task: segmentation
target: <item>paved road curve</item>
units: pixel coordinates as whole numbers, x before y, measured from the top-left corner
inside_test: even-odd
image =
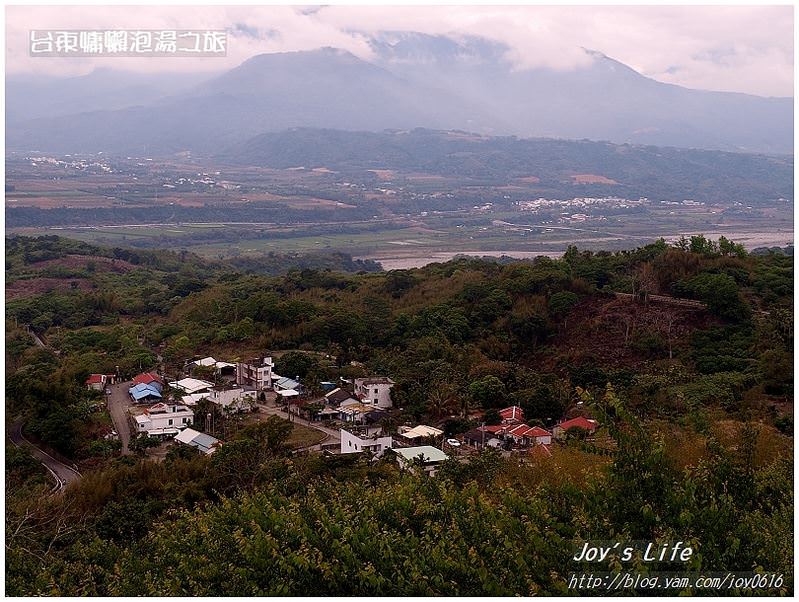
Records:
[[[129,455],[130,427],[129,416],[127,410],[131,404],[128,392],[131,385],[130,381],[109,386],[111,393],[107,398],[108,410],[120,439],[122,446],[122,455]]]
[[[340,434],[338,430],[325,427],[318,423],[308,421],[294,414],[290,415],[275,405],[265,405],[259,404],[260,410],[266,414],[275,415],[285,419],[314,429],[323,433],[327,436],[319,443],[301,449],[313,450],[317,450],[321,449],[321,445],[331,444],[336,442],[340,442]]]
[[[81,478],[81,474],[74,468],[67,465],[35,446],[22,435],[22,420],[19,420],[12,425],[9,435],[12,442],[18,447],[23,447],[29,451],[31,455],[41,462],[49,471],[56,481],[56,486],[53,491],[60,491],[69,483],[77,480]]]

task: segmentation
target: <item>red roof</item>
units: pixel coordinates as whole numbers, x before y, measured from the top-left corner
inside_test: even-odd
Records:
[[[163,384],[162,380],[157,374],[148,372],[137,375],[137,376],[133,378],[133,384],[148,384],[152,382],[158,382],[159,384]]]
[[[499,413],[503,421],[513,421],[524,422],[524,413],[522,409],[518,406],[511,406],[509,407],[499,411]]]
[[[530,438],[539,437],[552,436],[549,432],[538,426],[530,427],[523,424],[510,429],[507,434],[517,437],[526,437]]]
[[[529,437],[542,437],[551,436],[550,432],[538,426],[534,426],[525,434]]]
[[[84,383],[87,384],[99,384],[103,383],[106,377],[102,374],[91,374]]]
[[[480,430],[481,430],[495,434],[501,431],[503,431],[506,427],[503,425],[489,425],[480,427],[479,426]]]
[[[507,433],[513,436],[520,437],[525,436],[529,428],[526,424],[522,424],[510,429]]]
[[[598,426],[597,420],[588,419],[582,416],[580,416],[563,422],[561,422],[558,426],[565,431],[571,428],[580,428],[589,431],[594,431]]]

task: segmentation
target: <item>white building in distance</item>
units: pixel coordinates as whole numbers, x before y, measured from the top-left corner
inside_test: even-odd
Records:
[[[179,404],[158,403],[145,410],[143,414],[135,416],[136,427],[137,433],[155,437],[166,437],[175,436],[181,430],[193,424],[194,413],[189,407]]]
[[[382,435],[382,429],[378,428],[372,429],[360,428],[340,429],[340,454],[370,452],[378,457],[382,456],[384,451],[392,448],[392,437],[389,435]]]
[[[393,404],[390,395],[390,389],[396,383],[388,377],[379,377],[356,378],[354,382],[355,394],[363,404],[377,407],[381,409],[391,408]]]
[[[250,410],[256,401],[257,392],[254,388],[241,386],[236,384],[225,384],[212,387],[205,397],[222,408],[229,408],[237,411]]]
[[[273,384],[273,373],[274,363],[271,357],[263,357],[261,358],[255,358],[245,362],[238,362],[236,372],[236,381],[239,385],[252,387],[257,391],[261,391],[272,388]]]

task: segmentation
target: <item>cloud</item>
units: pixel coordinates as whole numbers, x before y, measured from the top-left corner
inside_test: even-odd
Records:
[[[368,38],[382,31],[410,31],[456,37],[479,36],[508,45],[507,57],[519,68],[541,67],[562,70],[577,69],[591,60],[580,48],[600,51],[655,79],[688,87],[784,96],[793,94],[793,9],[789,6],[588,6],[576,7],[518,6],[405,6],[395,7],[334,5],[321,7],[279,6],[190,6],[86,7],[54,6],[6,7],[7,72],[80,74],[99,66],[140,71],[223,70],[234,66],[258,53],[314,49],[323,46],[341,47],[367,60],[373,55]],[[28,29],[67,29],[139,28],[144,29],[230,29],[231,36],[227,58],[175,59],[138,58],[50,59],[28,57]]]

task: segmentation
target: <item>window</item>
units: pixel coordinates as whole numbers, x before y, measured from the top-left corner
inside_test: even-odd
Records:
[[[170,426],[173,425],[173,419],[169,419],[168,422],[168,423]]]

